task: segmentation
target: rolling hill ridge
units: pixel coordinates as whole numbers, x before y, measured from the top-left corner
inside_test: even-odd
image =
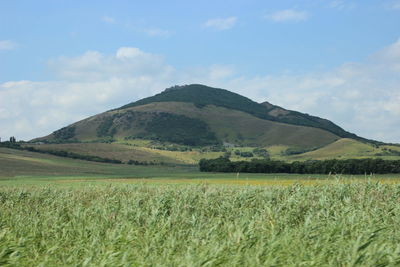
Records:
[[[350,138],[365,141],[366,139],[357,136],[344,130],[329,120],[285,109],[266,102],[259,104],[248,98],[224,89],[214,88],[198,84],[176,86],[169,88],[158,94],[88,118],[58,130],[47,136],[33,140],[52,143],[79,142],[104,142],[116,140],[130,140],[139,139],[152,140],[189,146],[202,146],[229,145],[262,147],[274,145],[283,145],[291,147],[314,148],[325,146],[341,138]]]

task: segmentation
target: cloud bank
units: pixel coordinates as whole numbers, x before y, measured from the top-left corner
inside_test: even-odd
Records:
[[[0,137],[7,138],[12,135],[25,140],[44,135],[83,118],[102,112],[157,93],[175,84],[201,83],[231,90],[259,102],[266,101],[291,109],[330,119],[344,128],[364,137],[390,142],[400,142],[400,67],[400,40],[371,55],[363,63],[349,62],[329,71],[297,74],[266,75],[254,77],[240,75],[235,71],[235,66],[215,65],[199,68],[179,70],[166,62],[162,56],[146,52],[134,47],[121,47],[114,54],[108,55],[95,51],[89,51],[77,57],[60,57],[48,61],[49,68],[54,74],[54,80],[41,82],[29,81],[11,81],[0,84]]]

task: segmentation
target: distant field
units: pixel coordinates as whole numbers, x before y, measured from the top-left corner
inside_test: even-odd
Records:
[[[123,164],[115,164],[101,163],[65,158],[39,153],[30,152],[4,148],[0,148],[0,179],[11,178],[19,178],[17,179],[40,177],[101,177],[144,177],[155,176],[162,177],[172,172],[179,175],[196,169],[192,167],[177,167],[155,166],[151,168],[142,166],[138,166]]]
[[[397,159],[400,159],[400,155],[394,155],[388,151],[383,149],[389,149],[397,151],[400,151],[400,147],[387,145],[385,146],[377,146],[370,144],[360,142],[353,139],[343,138],[328,145],[316,150],[297,155],[290,156],[286,156],[285,159],[290,161],[299,160],[308,160],[312,159],[316,160],[333,159],[367,158]]]
[[[48,150],[58,150],[71,152],[80,154],[120,160],[125,163],[131,160],[142,162],[153,162],[157,164],[163,163],[168,164],[182,164],[197,165],[200,159],[204,158],[208,159],[217,158],[224,155],[224,152],[215,152],[204,150],[200,148],[193,148],[189,151],[172,151],[168,150],[168,145],[158,145],[166,149],[161,149],[156,146],[152,145],[150,140],[138,140],[118,140],[114,143],[109,144],[105,143],[79,143],[57,144],[26,144],[26,146],[32,146],[37,149]],[[379,158],[389,160],[395,160],[400,159],[400,146],[386,145],[377,146],[346,138],[342,138],[332,143],[320,148],[305,153],[290,155],[285,152],[291,147],[283,145],[266,146],[262,148],[267,150],[270,158],[275,160],[292,161],[318,160],[333,159],[368,158]],[[248,152],[252,152],[256,147],[238,147],[226,148],[231,154],[230,159],[233,161],[251,160],[255,158],[260,158],[255,155],[252,157],[244,157],[236,155],[234,151]]]
[[[61,185],[119,183],[181,184],[197,184],[201,183],[214,184],[259,185],[283,185],[300,184],[309,185],[328,184],[333,181],[340,180],[345,181],[372,180],[383,183],[397,183],[400,179],[400,175],[378,175],[370,176],[358,175],[354,176],[350,175],[337,176],[333,175],[270,174],[244,173],[209,173],[199,172],[197,166],[138,166],[123,164],[112,164],[92,162],[59,157],[45,154],[16,150],[12,149],[0,148],[0,185],[47,184],[54,184]]]
[[[141,147],[116,143],[112,144],[100,143],[72,143],[70,144],[51,144],[33,145],[29,145],[37,149],[48,150],[59,150],[72,152],[85,155],[99,156],[100,157],[120,160],[126,162],[130,160],[134,160],[150,162],[154,162],[161,163],[159,162],[181,164],[186,162],[179,160],[179,157],[166,156],[161,153],[155,150],[145,149]]]
[[[65,158],[39,153],[4,148],[0,148],[0,266],[278,266],[399,266],[400,258],[398,253],[400,214],[398,199],[400,188],[400,175],[352,176],[280,174],[214,173],[201,173],[195,166],[141,166],[99,163]]]

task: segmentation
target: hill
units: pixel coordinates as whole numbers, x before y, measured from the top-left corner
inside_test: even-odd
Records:
[[[124,109],[156,102],[186,102],[191,103],[200,108],[209,105],[213,105],[230,109],[242,111],[261,119],[297,125],[314,127],[326,130],[340,137],[345,137],[359,139],[365,139],[344,130],[340,127],[328,120],[298,112],[284,109],[278,106],[273,105],[267,102],[260,104],[240,95],[224,89],[214,88],[198,84],[181,86],[175,86],[167,89],[163,92],[151,97],[146,98],[120,107],[119,109]]]
[[[196,85],[178,86],[167,89],[161,93],[91,117],[58,130],[48,136],[33,140],[37,141],[57,143],[74,142],[108,142],[118,140],[125,140],[142,139],[191,146],[220,146],[224,144],[240,146],[260,146],[281,145],[308,148],[322,147],[339,139],[344,136],[356,136],[345,131],[330,121],[293,111],[286,110],[268,103],[259,104],[247,98],[223,89],[219,89],[195,84]]]
[[[210,105],[199,109],[193,103],[173,102],[157,102],[149,104],[120,110],[110,111],[73,124],[61,129],[46,137],[34,141],[39,141],[60,143],[67,142],[106,142],[118,140],[125,140],[142,139],[173,143],[189,146],[213,146],[225,143],[233,144],[237,146],[263,146],[277,144],[307,148],[323,146],[340,138],[336,135],[318,128],[308,127],[282,123],[261,119],[243,112]]]
[[[398,147],[389,145],[359,137],[344,130],[329,120],[285,109],[267,102],[259,104],[247,98],[223,89],[213,88],[202,85],[196,84],[169,88],[161,93],[85,119],[62,128],[47,136],[32,140],[36,149],[66,151],[83,155],[114,159],[124,162],[132,161],[159,164],[195,164],[202,158],[212,158],[229,155],[233,161],[267,157],[291,161],[315,159],[374,157],[392,159],[398,158],[400,153]],[[255,148],[262,149],[254,152]]]

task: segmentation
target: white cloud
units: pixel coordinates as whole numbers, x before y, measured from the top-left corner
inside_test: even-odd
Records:
[[[121,27],[126,27],[136,32],[141,33],[147,35],[151,37],[161,37],[166,38],[171,36],[171,31],[163,29],[156,27],[145,27],[141,26],[141,27],[132,25],[129,23],[124,24],[118,23],[116,19],[112,17],[108,16],[104,16],[100,19],[104,22],[108,24],[114,24]]]
[[[12,50],[16,48],[17,48],[18,44],[16,42],[9,40],[0,40],[0,50]]]
[[[329,2],[329,7],[332,8],[339,10],[350,10],[354,8],[356,6],[355,3],[352,2],[348,0],[334,0]]]
[[[226,18],[216,18],[207,20],[204,24],[205,27],[220,31],[225,30],[231,29],[236,23],[237,22],[237,18],[235,17],[230,17]]]
[[[142,31],[149,36],[154,37],[163,37],[165,38],[171,36],[171,32],[170,31],[158,28],[145,28],[147,29],[143,29]]]
[[[378,56],[377,59],[381,58],[384,60],[388,60],[397,62],[400,61],[400,40],[399,38],[396,42],[388,46],[380,51],[376,54]]]
[[[178,70],[164,61],[162,56],[146,52],[134,47],[122,47],[110,56],[96,51],[90,51],[76,57],[61,57],[50,61],[49,67],[58,78],[54,81],[35,82],[31,81],[12,81],[0,84],[0,136],[4,138],[14,135],[18,138],[28,139],[48,134],[57,129],[76,121],[97,113],[102,112],[157,93],[172,85],[178,84],[201,83],[234,91],[257,101],[268,101],[274,104],[329,119],[346,129],[368,138],[391,142],[400,142],[400,58],[400,40],[371,55],[364,63],[347,63],[329,71],[298,74],[265,75],[253,77],[239,75],[234,66],[224,65],[214,65],[207,67]]]
[[[131,59],[141,57],[146,55],[146,53],[145,53],[139,49],[134,47],[122,47],[118,49],[116,53],[116,58],[119,59]]]
[[[168,73],[173,68],[165,64],[163,59],[161,56],[144,52],[137,48],[131,47],[122,47],[116,51],[116,55],[104,55],[96,51],[89,51],[82,55],[74,58],[60,57],[49,62],[50,69],[55,73],[57,77],[63,80],[84,81],[101,81],[117,77],[120,78],[129,78],[133,76],[146,76],[157,75],[164,72]]]
[[[114,18],[109,16],[104,16],[100,19],[104,22],[110,24],[115,24],[116,22]]]
[[[286,9],[284,10],[276,11],[276,12],[266,15],[265,18],[275,22],[298,22],[308,20],[309,16],[308,12],[304,11],[299,11],[292,9]]]
[[[393,2],[392,2],[390,6],[391,8],[396,10],[400,9],[400,1],[395,1]]]

